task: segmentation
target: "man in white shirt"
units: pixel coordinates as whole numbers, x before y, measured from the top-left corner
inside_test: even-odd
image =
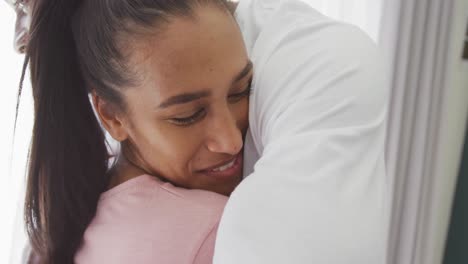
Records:
[[[384,145],[388,93],[381,59],[376,45],[362,32],[356,28],[327,18],[300,0],[241,0],[235,13],[254,67],[253,93],[250,102],[250,130],[245,143],[245,171],[247,176],[230,197],[219,227],[214,260],[214,264],[311,263],[336,264],[385,264],[389,213],[388,181],[385,174]]]

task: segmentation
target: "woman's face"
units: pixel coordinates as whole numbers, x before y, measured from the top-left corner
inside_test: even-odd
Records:
[[[130,60],[141,80],[139,87],[123,91],[127,109],[124,120],[128,143],[133,146],[134,160],[140,167],[171,182],[177,186],[193,189],[203,189],[229,195],[242,178],[242,153],[244,136],[248,127],[248,99],[253,70],[247,55],[241,34],[235,21],[229,14],[212,7],[201,7],[196,10],[197,19],[176,18],[161,32],[154,38],[147,38],[131,45],[134,52]]]

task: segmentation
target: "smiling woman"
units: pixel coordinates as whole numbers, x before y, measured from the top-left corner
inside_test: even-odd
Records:
[[[243,137],[247,129],[248,96],[250,89],[249,82],[252,68],[245,51],[240,33],[233,19],[225,19],[226,14],[208,9],[198,11],[198,20],[186,19],[176,19],[166,27],[162,37],[143,37],[140,43],[133,44],[134,53],[129,63],[133,71],[137,72],[138,88],[124,90],[125,103],[128,107],[128,111],[113,111],[106,108],[107,104],[102,102],[98,96],[94,97],[95,107],[105,127],[116,140],[121,141],[125,159],[117,168],[113,180],[113,186],[144,172],[155,175],[180,187],[209,190],[228,195],[241,180],[241,165],[229,174],[211,171],[211,168],[223,165],[239,157],[243,144]],[[136,164],[129,167],[143,169],[132,173],[126,173],[128,164]],[[229,177],[218,177],[222,174]]]
[[[32,17],[30,41],[27,48],[30,64],[35,107],[35,121],[27,188],[25,219],[31,242],[46,263],[207,263],[211,263],[217,227],[226,199],[242,179],[243,160],[242,156],[243,142],[248,126],[248,106],[253,70],[244,45],[242,36],[226,2],[220,0],[164,1],[74,1],[51,0],[37,2]],[[114,164],[110,164],[101,125],[121,146],[121,152]],[[90,104],[88,93],[91,97],[99,123]]]

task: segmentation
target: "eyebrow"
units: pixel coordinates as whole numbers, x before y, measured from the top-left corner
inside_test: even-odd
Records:
[[[247,63],[245,66],[239,74],[233,78],[232,83],[233,84],[245,77],[248,73],[252,70],[253,66],[252,62],[249,59]]]
[[[173,105],[179,104],[183,104],[188,103],[192,101],[198,100],[202,98],[210,96],[212,94],[208,91],[198,91],[200,92],[186,93],[185,93],[177,95],[170,97],[159,105],[159,108],[167,108]],[[243,69],[233,78],[232,83],[233,84],[237,82],[246,76],[251,70],[253,66],[251,61],[249,60]]]
[[[202,91],[198,92],[190,93],[185,93],[178,95],[173,96],[169,98],[159,105],[159,108],[166,108],[173,105],[178,104],[183,104],[206,97],[208,97],[211,93],[208,91]]]

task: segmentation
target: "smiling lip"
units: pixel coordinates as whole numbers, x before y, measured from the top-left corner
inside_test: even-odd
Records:
[[[242,167],[242,156],[243,158],[242,151],[233,158],[229,160],[219,164],[203,170],[201,170],[198,172],[212,177],[227,178],[233,177],[240,174]]]

